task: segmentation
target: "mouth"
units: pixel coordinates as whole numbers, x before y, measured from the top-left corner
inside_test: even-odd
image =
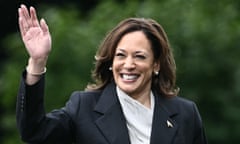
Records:
[[[137,74],[121,74],[121,78],[124,80],[129,81],[134,81],[138,79],[139,75]]]

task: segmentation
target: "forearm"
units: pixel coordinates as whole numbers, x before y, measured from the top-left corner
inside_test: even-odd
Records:
[[[26,82],[27,72],[25,71],[24,70],[23,75],[20,83],[20,87],[18,92],[17,101],[17,105],[16,109],[17,115],[17,120],[18,128],[22,130],[21,126],[22,127],[28,118],[31,119],[38,119],[40,114],[41,115],[44,114],[43,100],[44,90],[44,76],[39,77],[39,81],[32,85],[28,85]]]
[[[26,84],[26,75],[27,77],[26,70],[23,75],[19,91],[18,93],[17,106],[16,113],[17,111],[17,126],[21,135],[22,140],[26,142],[35,143],[69,143],[72,139],[70,128],[72,123],[66,112],[61,109],[47,114],[45,113],[44,104],[44,88],[45,78],[43,74],[40,78],[35,84],[31,85]]]

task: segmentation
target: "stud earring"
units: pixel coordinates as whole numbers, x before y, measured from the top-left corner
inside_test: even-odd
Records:
[[[160,72],[156,71],[153,73],[157,76],[159,73]]]
[[[109,67],[109,70],[112,71],[112,67]]]

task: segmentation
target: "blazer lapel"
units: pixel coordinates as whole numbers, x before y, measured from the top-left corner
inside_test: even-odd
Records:
[[[99,129],[111,144],[130,144],[130,142],[126,125],[125,119],[121,109],[120,104],[118,100],[115,88],[117,87],[114,85],[116,84],[112,83],[106,87],[103,91],[95,108],[95,112],[100,113],[101,116],[95,121],[96,124]]]
[[[172,143],[178,127],[177,123],[172,119],[175,116],[177,116],[178,112],[170,103],[171,100],[166,99],[162,98],[158,95],[156,95],[155,98],[155,102],[154,115],[153,120],[151,137],[150,144],[160,144],[158,143],[165,144],[170,144]]]

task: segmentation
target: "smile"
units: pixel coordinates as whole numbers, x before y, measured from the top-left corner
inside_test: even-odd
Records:
[[[130,81],[135,80],[140,76],[136,74],[121,74],[121,77],[125,80],[132,80]]]

